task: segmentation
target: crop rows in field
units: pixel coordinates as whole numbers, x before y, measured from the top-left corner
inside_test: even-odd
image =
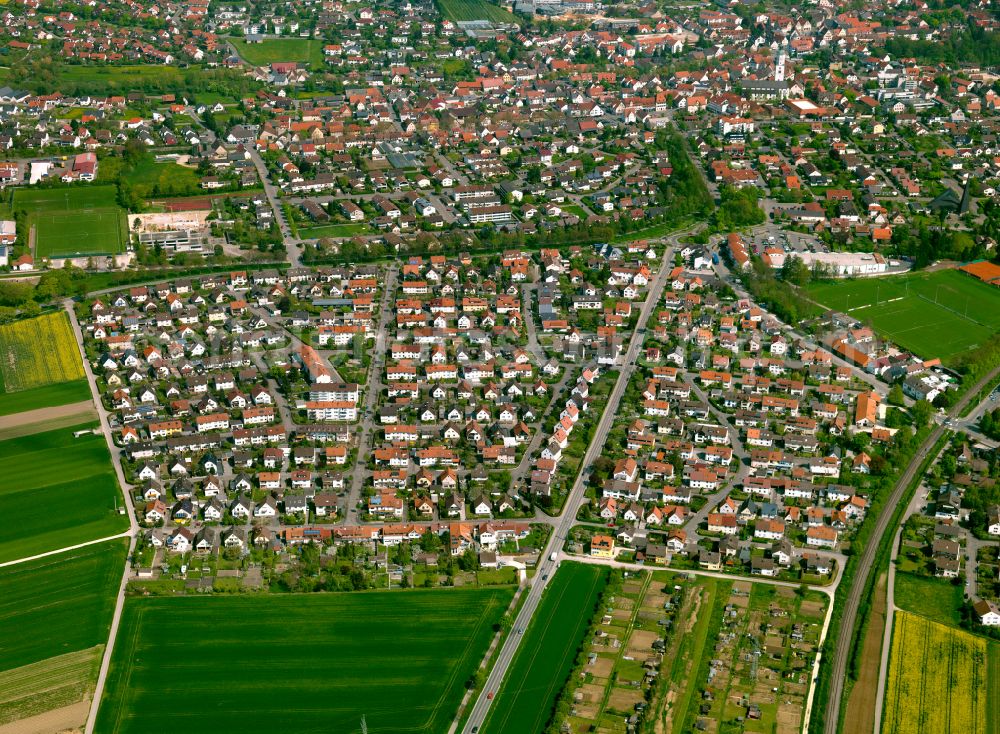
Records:
[[[103,436],[90,432],[74,438],[74,431],[94,428],[94,423],[85,423],[0,441],[0,498],[7,522],[0,537],[0,562],[22,558],[117,534],[128,527],[128,519],[115,511],[116,504],[121,505],[120,492]]]
[[[97,645],[91,648],[65,654],[0,673],[0,725],[26,718],[80,701],[92,691],[104,645]]]
[[[988,675],[988,640],[929,620],[920,616],[901,611],[896,614],[886,694],[884,729],[885,734],[922,734],[927,731],[936,734],[983,732],[987,730],[988,717],[995,716],[999,702],[989,700]]]
[[[123,569],[127,544],[123,539],[97,544],[0,569],[0,660],[0,671],[24,670],[37,663],[73,652],[90,649],[106,642],[117,591]],[[8,689],[0,682],[0,694]]]
[[[85,376],[77,344],[66,314],[62,312],[56,312],[0,326],[0,371],[6,391],[11,392],[79,379]]]
[[[547,588],[511,664],[488,717],[482,729],[489,734],[516,732],[520,734],[540,734],[548,721],[557,697],[565,685],[583,638],[590,624],[600,594],[607,582],[608,570],[600,567],[564,561]]]
[[[239,731],[244,733],[290,731],[358,732],[364,715],[369,733],[444,733],[455,715],[466,682],[480,664],[497,624],[510,603],[512,587],[329,594],[127,599],[96,730],[109,733],[167,731]]]

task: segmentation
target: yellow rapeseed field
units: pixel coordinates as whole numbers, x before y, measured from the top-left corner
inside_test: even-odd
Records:
[[[0,371],[6,392],[13,392],[83,378],[85,374],[76,342],[66,313],[57,312],[0,326]]]
[[[883,731],[887,734],[975,734],[987,731],[990,704],[987,684],[988,670],[988,641],[958,629],[952,628],[906,612],[898,612],[895,618],[885,703],[885,715]]]

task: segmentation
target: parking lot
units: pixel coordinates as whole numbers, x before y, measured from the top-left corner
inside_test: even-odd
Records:
[[[768,223],[756,228],[746,238],[747,244],[756,254],[760,254],[766,247],[779,247],[789,254],[797,252],[829,252],[829,248],[814,235],[784,230],[778,225]]]

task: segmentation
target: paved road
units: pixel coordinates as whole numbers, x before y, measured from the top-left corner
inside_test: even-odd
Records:
[[[876,520],[875,531],[865,547],[845,603],[830,671],[831,681],[825,717],[824,732],[834,732],[838,730],[841,702],[843,696],[848,659],[852,645],[858,608],[874,563],[877,551],[883,537],[888,529],[893,510],[900,502],[907,488],[916,475],[922,460],[944,432],[944,428],[937,424],[914,454],[914,458],[898,479],[889,500]],[[993,370],[967,391],[964,397],[954,405],[949,414],[953,418],[958,416],[971,399],[991,381],[997,380],[1000,375],[1000,367]]]
[[[302,266],[302,258],[303,248],[302,241],[293,236],[291,229],[286,220],[284,211],[278,197],[278,189],[272,183],[265,163],[256,148],[252,146],[246,146],[263,186],[265,195],[270,205],[278,225],[287,252],[287,256],[291,266],[296,268]]]
[[[398,266],[393,265],[387,273],[381,298],[380,315],[376,335],[376,342],[368,370],[368,378],[363,386],[365,392],[360,421],[360,429],[358,435],[358,449],[351,474],[351,481],[348,497],[339,523],[358,522],[357,508],[368,471],[366,458],[371,455],[370,446],[372,433],[376,430],[375,410],[383,387],[382,381],[385,369],[385,357],[388,346],[386,337],[390,320],[395,313],[395,294]]]
[[[667,245],[659,266],[658,274],[651,284],[634,329],[616,382],[608,399],[592,440],[589,444],[580,465],[582,469],[577,476],[558,521],[540,558],[537,571],[527,592],[525,601],[513,625],[513,632],[507,637],[495,663],[463,729],[464,734],[471,734],[482,726],[490,710],[493,695],[499,690],[523,637],[518,631],[526,629],[536,611],[543,593],[558,566],[558,561],[551,560],[552,554],[558,554],[575,522],[578,509],[585,500],[584,494],[586,470],[603,450],[604,444],[618,412],[618,406],[630,381],[644,339],[646,326],[662,296],[672,261],[674,248]],[[675,233],[669,240],[675,246],[678,239],[692,230]]]

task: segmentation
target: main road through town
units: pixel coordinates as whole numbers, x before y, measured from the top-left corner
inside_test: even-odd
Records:
[[[463,730],[464,734],[471,734],[481,728],[489,712],[493,699],[506,675],[523,638],[522,634],[535,614],[544,591],[554,575],[558,562],[550,559],[560,552],[573,525],[579,508],[584,500],[585,481],[589,468],[600,453],[618,412],[618,406],[630,380],[643,342],[647,324],[661,298],[673,260],[674,249],[679,237],[688,234],[691,229],[671,235],[661,260],[657,275],[651,283],[631,337],[617,380],[605,406],[593,438],[584,455],[579,472],[567,499],[562,513],[540,558],[537,570],[527,591],[527,596],[488,676],[485,686],[476,701]]]

